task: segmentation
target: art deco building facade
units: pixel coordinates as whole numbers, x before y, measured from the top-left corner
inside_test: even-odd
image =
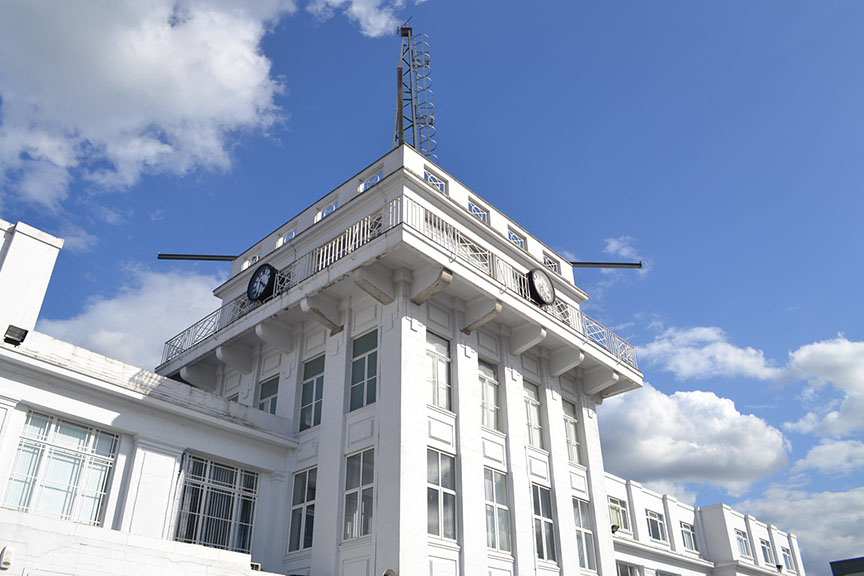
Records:
[[[401,575],[456,576],[554,575],[656,576],[804,574],[796,537],[722,505],[695,508],[604,472],[598,427],[598,408],[604,399],[642,386],[633,347],[580,310],[588,296],[575,285],[568,261],[415,151],[405,146],[395,149],[250,248],[232,263],[230,278],[214,291],[224,306],[168,341],[155,374],[35,333],[0,347],[0,474],[3,483],[0,540],[10,574],[241,574],[255,567],[275,574],[377,576],[390,569]],[[45,235],[30,252],[46,281],[60,242]],[[6,224],[5,247],[15,247],[16,227]],[[10,316],[1,325],[27,322]]]

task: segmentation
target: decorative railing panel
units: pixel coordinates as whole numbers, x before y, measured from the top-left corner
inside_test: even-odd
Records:
[[[403,223],[445,250],[452,260],[459,259],[500,284],[503,290],[508,290],[530,302],[528,275],[466,236],[462,231],[412,199],[403,196],[389,202],[381,209],[363,218],[326,243],[304,254],[277,273],[272,299],[282,294],[398,225]],[[637,367],[634,347],[573,305],[557,298],[551,305],[541,306],[542,310],[605,349],[614,356],[632,367]],[[183,332],[166,342],[163,357],[163,363],[171,360],[201,341],[229,325],[259,306],[260,302],[249,302],[244,294],[210,314]]]

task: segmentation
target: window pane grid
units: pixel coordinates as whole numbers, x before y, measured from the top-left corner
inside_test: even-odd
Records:
[[[310,548],[313,541],[314,515],[317,481],[317,467],[295,474],[291,514],[291,522],[289,540],[289,552]]]
[[[553,562],[557,562],[557,554],[555,545],[554,528],[554,524],[551,507],[551,490],[532,483],[532,491],[534,511],[535,539],[535,549],[538,558],[548,560]]]
[[[304,364],[303,379],[301,387],[301,398],[300,419],[299,430],[302,431],[312,427],[320,425],[321,419],[323,400],[324,370],[324,355],[308,361]]]
[[[3,502],[3,507],[93,525],[100,525],[103,507],[119,438],[112,434],[43,414],[29,411],[18,447]]]
[[[242,552],[250,552],[252,529],[257,496],[258,473],[210,461],[202,458],[184,455],[184,479],[175,537],[177,541],[200,544],[216,548]]]
[[[376,402],[377,382],[377,330],[374,330],[353,340],[349,412]]]
[[[259,386],[259,398],[258,407],[259,409],[272,414],[276,413],[277,398],[278,392],[279,380],[278,376],[262,382]]]
[[[495,430],[501,431],[502,427],[500,403],[500,386],[495,376],[497,372],[496,366],[480,361],[481,370],[480,377],[482,401],[482,425]]]
[[[685,548],[692,551],[697,551],[695,530],[693,525],[684,522],[680,522],[683,540]]]
[[[485,467],[484,472],[484,485],[486,513],[487,547],[505,552],[511,552],[511,536],[509,506],[509,496],[507,488],[507,475]]]
[[[526,382],[524,384],[527,430],[529,445],[543,449],[542,431],[541,408],[539,393],[539,389],[536,385]]]
[[[627,510],[627,502],[613,497],[608,497],[610,514],[610,518],[613,525],[619,526],[619,530],[630,532],[629,517]]]
[[[567,444],[568,448],[568,456],[570,461],[577,464],[582,464],[581,453],[581,449],[579,437],[577,414],[576,406],[569,402],[563,400],[564,412],[564,420]]]
[[[430,404],[448,410],[452,410],[451,399],[450,366],[450,342],[431,333],[427,333],[427,382],[430,393]]]
[[[345,501],[343,533],[343,540],[353,539],[370,534],[374,509],[373,489],[374,479],[374,449],[370,449],[348,457],[346,462]]]
[[[735,531],[739,552],[743,557],[752,558],[752,555],[749,542],[746,533],[740,530],[736,529]]]
[[[665,526],[665,520],[663,515],[653,511],[648,510],[646,512],[649,534],[652,539],[665,542],[667,542]]]
[[[596,571],[596,555],[590,514],[590,510],[588,502],[573,498],[574,515],[577,535],[577,541],[580,566],[589,570]]]
[[[432,535],[456,541],[456,480],[455,457],[427,448],[427,532]]]

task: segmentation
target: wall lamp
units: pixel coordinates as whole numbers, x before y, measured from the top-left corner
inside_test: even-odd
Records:
[[[20,345],[24,340],[28,334],[28,330],[13,325],[9,325],[4,336],[4,342],[16,346]]]

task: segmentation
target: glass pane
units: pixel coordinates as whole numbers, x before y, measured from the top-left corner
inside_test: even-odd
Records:
[[[320,425],[321,421],[322,407],[322,401],[317,401],[314,405],[314,413],[312,425],[316,426]]]
[[[503,505],[507,505],[508,501],[508,497],[506,483],[506,475],[495,472],[495,487],[496,503]]]
[[[377,376],[377,352],[373,352],[367,356],[367,372],[370,377]]]
[[[374,479],[374,450],[368,450],[361,455],[363,455],[362,478],[362,484],[365,485],[372,484]]]
[[[358,338],[353,341],[353,356],[354,358],[376,348],[377,346],[377,330],[372,331]]]
[[[487,546],[490,548],[496,548],[496,536],[495,513],[495,508],[490,505],[486,505],[486,524]]]
[[[440,478],[438,452],[431,450],[427,450],[427,482],[436,485],[440,485]]]
[[[481,360],[479,362],[479,368],[480,374],[492,380],[497,380],[497,369],[494,364]]]
[[[273,378],[261,384],[260,393],[260,398],[262,399],[267,398],[274,395],[278,393],[278,378]]]
[[[63,452],[56,451],[46,457],[46,468],[43,478],[41,493],[35,511],[47,515],[55,517],[69,517],[74,496],[74,486],[77,484],[81,465],[81,457]]]
[[[540,558],[545,558],[544,552],[543,541],[543,530],[542,521],[538,519],[535,519],[535,543],[537,556]]]
[[[449,349],[450,345],[449,341],[431,332],[427,332],[427,349],[448,359],[450,355]]]
[[[300,423],[299,427],[300,431],[302,431],[312,427],[313,408],[311,404],[302,408],[300,412]]]
[[[356,527],[358,507],[358,498],[359,494],[356,492],[352,492],[345,495],[345,515],[344,522],[343,539],[348,539],[356,537],[357,533]]]
[[[317,479],[317,468],[314,468],[308,471],[307,488],[307,492],[306,501],[309,502],[314,501],[316,497]]]
[[[91,461],[86,467],[84,480],[80,484],[82,489],[88,492],[103,492],[107,489],[106,484],[110,466],[104,463]]]
[[[587,568],[587,564],[585,552],[583,539],[583,535],[581,532],[577,532],[577,545],[578,549],[579,563],[582,568]]]
[[[359,359],[352,362],[352,374],[351,383],[354,384],[361,382],[365,379],[365,368],[366,364],[365,359]]]
[[[301,504],[305,501],[304,497],[306,492],[306,480],[307,474],[304,472],[295,475],[292,505],[296,505]]]
[[[591,570],[596,570],[596,563],[594,542],[593,538],[593,534],[589,533],[584,534],[585,539],[586,557],[587,555],[588,566],[587,567]]]
[[[350,394],[350,411],[352,411],[363,407],[363,396],[364,388],[362,383],[352,386]]]
[[[549,490],[544,488],[539,489],[540,494],[541,510],[541,515],[546,518],[552,518],[551,511],[551,495]]]
[[[485,499],[490,502],[494,501],[493,472],[488,469],[484,469],[484,487]]]
[[[345,486],[346,490],[358,487],[360,484],[360,475],[361,455],[357,454],[349,457],[347,461],[346,482]]]
[[[310,380],[302,384],[301,393],[301,406],[305,406],[310,404],[313,402],[314,394],[314,380]]]
[[[533,498],[533,511],[535,516],[541,516],[540,495],[539,496],[540,487],[536,485],[532,486]]]
[[[539,394],[537,386],[529,383],[524,383],[524,392],[527,398],[535,401],[539,401]]]
[[[113,456],[116,450],[117,436],[100,432],[98,432],[94,444],[94,452],[99,455],[109,457]]]
[[[312,546],[313,540],[314,518],[314,513],[315,505],[311,504],[306,507],[306,515],[304,531],[304,540],[303,547],[308,548]]]
[[[376,378],[373,377],[368,380],[366,384],[366,405],[374,404],[376,400]]]
[[[28,415],[24,430],[23,429],[22,435],[28,438],[41,439],[43,440],[47,438],[49,422],[50,420],[49,416],[31,412]]]
[[[302,525],[301,525],[303,514],[303,508],[298,508],[293,510],[291,516],[291,524],[289,542],[289,551],[299,550]]]
[[[364,535],[371,533],[371,526],[373,515],[373,488],[367,488],[362,491],[361,525],[361,534]]]
[[[451,489],[455,489],[455,460],[453,457],[442,454],[441,457],[441,485],[446,488]]]
[[[99,517],[99,512],[101,497],[100,493],[83,493],[79,496],[78,509],[73,520],[79,522],[90,524],[94,524],[98,523]]]
[[[439,535],[439,521],[438,498],[438,490],[430,487],[427,487],[427,533],[435,535]]]
[[[315,400],[321,400],[323,397],[323,376],[315,379]]]
[[[508,510],[500,508],[497,510],[498,524],[499,549],[505,551],[511,551],[510,536],[511,532],[510,527],[510,518]]]
[[[577,418],[576,409],[575,407],[571,402],[563,401],[564,414],[571,418],[575,419]]]
[[[554,525],[550,522],[545,522],[544,524],[545,532],[544,536],[546,541],[547,551],[547,559],[553,561],[557,561],[557,555],[555,546],[554,533]]]
[[[456,539],[456,498],[454,494],[444,492],[443,495],[443,532],[442,536],[449,539]]]
[[[303,377],[304,380],[309,379],[323,372],[325,363],[325,356],[322,355],[305,363]]]
[[[86,450],[88,441],[89,433],[88,428],[78,425],[63,421],[58,421],[58,424],[54,441],[59,445],[77,450]]]

